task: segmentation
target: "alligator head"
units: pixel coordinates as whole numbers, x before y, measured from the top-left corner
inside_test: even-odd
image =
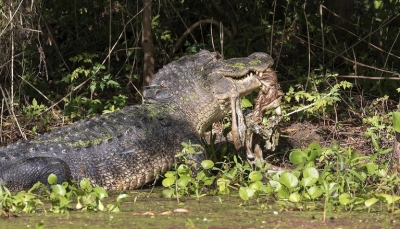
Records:
[[[223,60],[218,53],[203,50],[197,54],[182,58],[171,64],[164,66],[155,76],[148,89],[144,91],[144,103],[161,103],[174,105],[184,112],[186,117],[194,126],[199,133],[201,133],[214,122],[222,118],[230,109],[230,101],[234,93],[240,97],[244,96],[256,89],[261,87],[262,83],[259,79],[262,74],[273,64],[273,59],[268,55],[264,53],[254,53],[247,57]]]

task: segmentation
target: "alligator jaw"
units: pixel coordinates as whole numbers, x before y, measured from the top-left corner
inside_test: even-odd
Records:
[[[239,93],[238,97],[243,97],[251,92],[256,89],[262,87],[262,82],[261,80],[264,72],[265,72],[273,65],[273,61],[272,57],[267,54],[258,52],[252,54],[247,57],[241,58],[235,58],[227,60],[220,62],[220,66],[215,68],[214,72],[223,76],[232,80],[232,86],[233,92]],[[220,101],[222,100],[229,101],[232,95],[232,90],[226,90],[225,92],[217,95],[216,98]]]
[[[215,94],[215,97],[221,105],[225,104],[230,101],[230,98],[234,95],[231,93],[236,93],[236,96],[241,97],[243,97],[262,86],[262,82],[257,78],[257,75],[261,74],[263,74],[256,71],[252,71],[242,76],[244,77],[237,77],[233,78],[227,77],[230,81],[230,86],[232,90],[231,91],[227,91],[224,93],[219,94]]]

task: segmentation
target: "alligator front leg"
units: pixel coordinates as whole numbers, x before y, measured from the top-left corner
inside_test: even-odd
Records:
[[[0,182],[3,182],[9,190],[13,191],[22,190],[20,189],[26,190],[32,187],[35,183],[40,182],[47,185],[48,184],[47,179],[50,174],[55,174],[58,179],[58,183],[61,183],[65,181],[71,181],[72,179],[71,171],[67,163],[61,159],[48,157],[34,157],[30,158],[23,158],[13,163],[2,168],[0,174]]]

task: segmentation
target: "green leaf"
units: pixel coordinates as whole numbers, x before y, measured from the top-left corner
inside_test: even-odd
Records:
[[[309,195],[311,199],[315,199],[319,197],[323,194],[323,190],[320,188],[316,186],[312,186],[314,187],[310,187],[307,191],[307,192]]]
[[[294,202],[296,203],[301,201],[301,196],[296,192],[292,193],[291,193],[289,197],[289,201]]]
[[[307,178],[310,177],[318,179],[319,177],[319,173],[317,169],[313,167],[310,167],[303,170],[303,177]]]
[[[166,190],[162,190],[161,195],[162,197],[171,198],[173,197],[174,193],[174,191],[170,189],[164,189]]]
[[[298,165],[304,163],[304,159],[306,158],[306,154],[301,150],[299,149],[295,149],[290,153],[289,158],[290,162],[296,165]]]
[[[54,174],[50,174],[47,179],[48,184],[53,185],[57,184],[57,182],[58,180],[56,175]]]
[[[163,179],[162,184],[164,187],[169,187],[174,184],[175,180],[173,177],[167,177]]]
[[[270,180],[269,183],[276,193],[277,192],[282,188],[281,182],[280,184],[279,182],[274,180]]]
[[[263,176],[260,171],[253,171],[249,174],[249,178],[251,182],[261,181],[263,177]]]
[[[37,102],[37,101],[34,97],[32,101],[32,106],[35,107],[38,105]]]
[[[384,200],[385,201],[389,204],[391,204],[399,200],[400,200],[400,196],[396,196],[387,194],[376,194],[377,197]]]
[[[219,193],[224,194],[229,194],[230,192],[229,188],[230,180],[224,178],[220,178],[217,180],[217,184]]]
[[[301,181],[301,185],[305,187],[313,186],[318,180],[317,178],[309,177],[304,177]]]
[[[339,197],[339,201],[341,205],[347,205],[353,202],[352,201],[350,194],[346,193],[342,193]]]
[[[288,188],[293,188],[297,186],[298,185],[298,181],[297,177],[292,174],[288,172],[284,172],[281,176],[280,175],[279,182],[284,185]]]
[[[80,187],[83,189],[91,190],[91,185],[89,180],[85,178],[83,179],[82,179],[80,183]]]
[[[120,203],[126,198],[130,196],[127,194],[121,194],[119,195],[118,196],[116,200],[117,200],[117,203]]]
[[[210,169],[214,167],[214,162],[211,160],[204,160],[201,162],[201,166],[205,169]]]
[[[248,187],[240,187],[239,191],[239,195],[242,199],[246,201],[250,199],[254,194],[254,190]]]
[[[176,173],[175,171],[169,171],[165,173],[164,176],[167,177],[173,177],[171,178],[175,177]]]
[[[176,182],[176,184],[177,184],[179,188],[183,188],[187,187],[188,183],[189,185],[190,177],[188,176],[183,176],[179,178]]]
[[[284,187],[283,187],[280,189],[279,190],[277,194],[278,197],[282,199],[286,199],[289,198],[290,194],[286,188]]]
[[[244,108],[252,107],[253,106],[249,100],[245,98],[244,97],[241,101],[241,106]]]
[[[364,182],[366,178],[366,176],[362,174],[364,173],[361,172],[359,173],[354,170],[350,169],[345,169],[348,171],[354,176],[360,180],[362,182]]]
[[[392,113],[393,121],[393,126],[394,130],[398,133],[400,133],[400,112],[394,112]]]
[[[177,171],[180,177],[181,176],[189,176],[190,174],[190,170],[188,166],[184,164],[182,164],[178,167]]]
[[[374,198],[371,198],[365,201],[365,206],[369,208],[370,207],[375,204],[378,200],[379,199],[372,197]]]
[[[250,184],[249,187],[254,190],[256,191],[260,191],[263,190],[264,185],[263,184],[261,181],[257,181],[255,182]]]
[[[61,186],[63,185],[57,184],[56,185],[52,185],[51,188],[53,192],[53,193],[57,194],[61,196],[64,196],[66,194],[66,190],[65,187]]]
[[[380,167],[376,164],[372,163],[368,163],[364,165],[366,166],[365,167],[367,170],[368,175],[372,175],[375,174],[376,170]]]
[[[108,197],[108,193],[106,191],[103,187],[96,187],[92,189],[94,190],[93,191],[96,193],[100,200],[105,198]]]
[[[307,156],[308,161],[313,161],[316,157],[320,155],[322,151],[321,152],[321,148],[320,145],[316,142],[312,142],[308,147],[309,151],[310,150],[308,154],[308,158]]]

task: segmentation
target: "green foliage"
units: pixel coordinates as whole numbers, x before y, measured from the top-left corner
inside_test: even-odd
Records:
[[[281,171],[270,171],[270,165],[259,162],[252,166],[246,162],[241,162],[235,155],[232,161],[228,160],[215,165],[209,160],[203,161],[199,174],[206,174],[206,180],[192,177],[190,166],[184,163],[176,166],[176,171],[171,171],[165,174],[163,185],[166,189],[162,192],[165,197],[180,197],[184,195],[194,196],[198,199],[204,195],[205,186],[209,192],[213,184],[218,194],[223,195],[232,193],[232,190],[237,190],[239,197],[246,203],[256,201],[260,207],[265,208],[265,204],[268,200],[276,199],[275,203],[279,204],[282,209],[300,208],[323,209],[325,214],[334,210],[369,210],[378,203],[386,204],[389,212],[397,209],[395,204],[400,198],[394,193],[395,187],[400,184],[400,179],[394,174],[389,176],[387,171],[389,160],[384,159],[389,150],[382,150],[371,156],[363,156],[348,148],[343,148],[336,144],[331,147],[321,147],[318,143],[314,142],[304,149],[294,149],[289,156],[290,162],[297,167],[293,170]],[[208,176],[207,169],[212,169],[218,171],[217,179],[213,176]],[[184,143],[186,152],[196,152],[192,145]]]
[[[89,82],[89,90],[76,97],[71,100],[64,98],[65,106],[65,114],[72,118],[82,117],[82,110],[83,108],[87,109],[87,114],[109,113],[119,109],[125,106],[127,97],[123,95],[114,96],[106,101],[105,104],[99,99],[92,98],[95,93],[100,93],[106,89],[120,89],[120,84],[112,79],[111,75],[102,72],[106,67],[103,65],[93,61],[98,56],[95,54],[83,53],[70,58],[70,61],[78,65],[78,67],[71,73],[62,78],[61,82],[69,83],[71,90],[75,90],[74,88],[85,82]]]
[[[162,184],[166,189],[162,191],[162,196],[171,198],[174,197],[178,198],[184,195],[188,195],[193,196],[199,199],[206,195],[202,193],[204,189],[211,186],[214,182],[215,176],[211,176],[211,170],[214,169],[214,165],[213,161],[209,160],[203,160],[201,163],[201,168],[195,163],[191,159],[197,155],[195,154],[201,154],[201,151],[197,151],[195,150],[201,148],[201,146],[196,144],[187,143],[183,142],[182,145],[184,147],[181,153],[176,156],[182,160],[182,164],[175,164],[175,171],[169,171],[165,174],[163,179]]]
[[[24,106],[23,108],[23,112],[27,117],[31,118],[38,117],[47,107],[42,104],[40,106],[35,98],[34,100],[33,98],[32,103],[32,104],[28,106]]]
[[[342,81],[330,88],[329,93],[321,93],[316,90],[308,91],[303,90],[295,91],[294,87],[290,86],[289,90],[285,95],[285,101],[291,104],[291,108],[297,112],[300,119],[304,118],[305,111],[308,116],[315,116],[320,113],[323,112],[323,113],[328,112],[328,113],[332,112],[332,108],[337,102],[341,100],[339,90],[342,89],[350,89],[353,85],[346,81]],[[317,83],[322,83],[322,81],[318,81],[320,82],[315,82],[317,87]]]
[[[400,112],[394,112],[392,113],[393,121],[393,126],[394,130],[398,133],[400,133]]]
[[[122,203],[123,200],[129,196],[126,194],[121,194],[117,196],[116,203],[104,206],[104,200],[108,197],[108,193],[101,187],[92,187],[88,179],[82,179],[78,185],[74,182],[71,184],[65,182],[61,184],[57,184],[57,177],[52,173],[48,178],[50,189],[45,185],[39,182],[35,184],[32,188],[27,191],[21,191],[13,195],[4,185],[0,185],[0,209],[7,212],[20,213],[33,213],[37,211],[37,207],[39,206],[46,212],[45,203],[49,202],[51,207],[47,210],[56,213],[64,213],[71,210],[90,211],[101,211],[120,212]],[[71,204],[75,203],[74,208]]]

